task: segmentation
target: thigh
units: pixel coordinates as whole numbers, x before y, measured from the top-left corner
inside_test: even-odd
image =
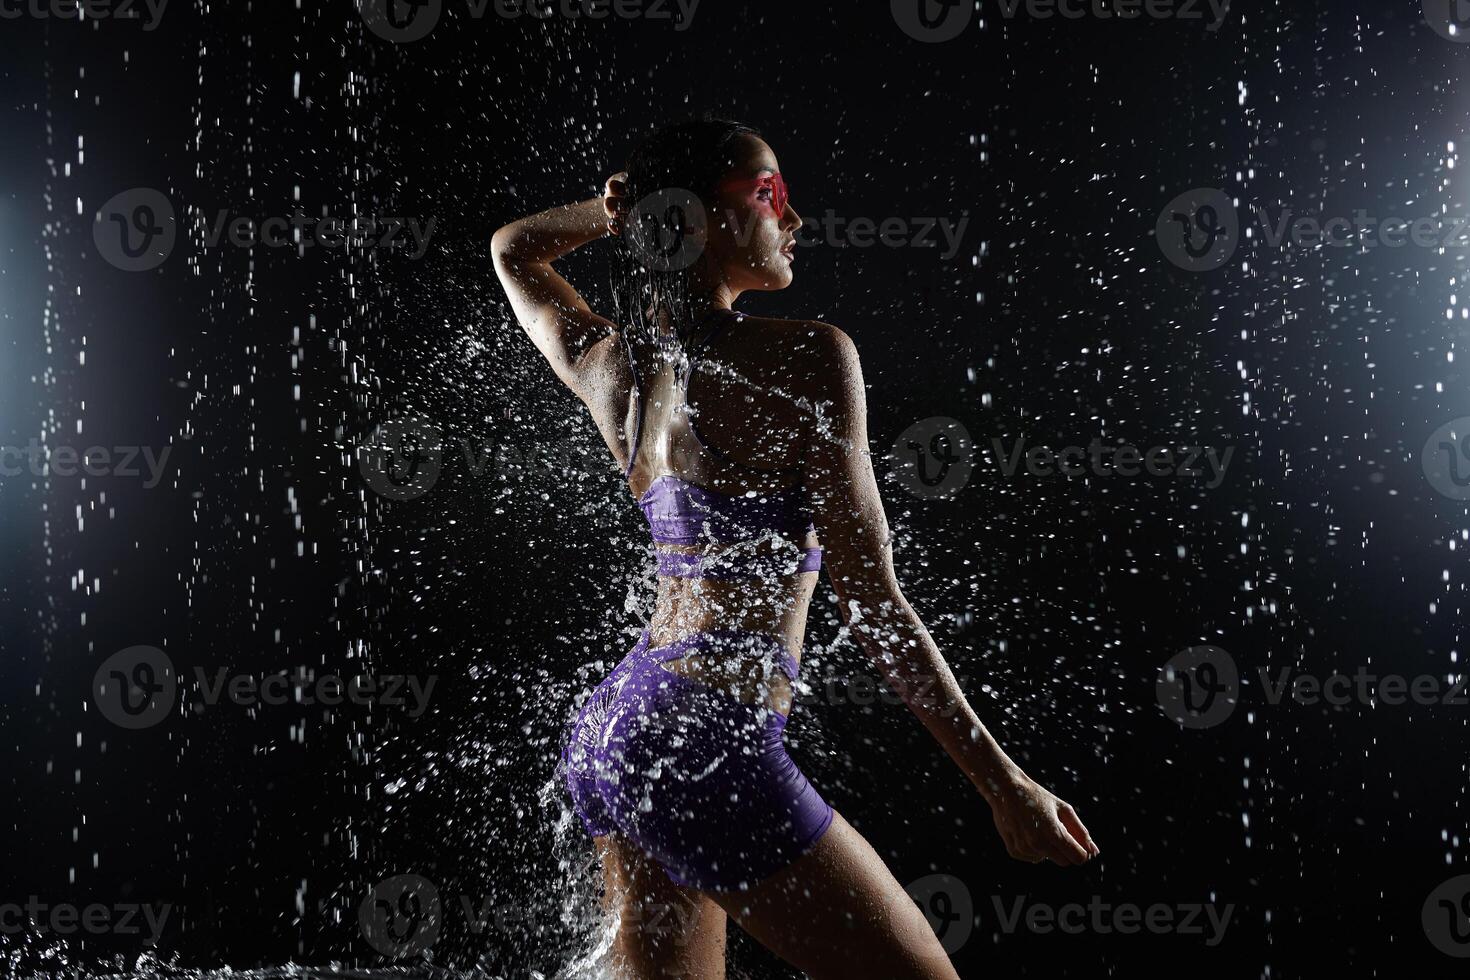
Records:
[[[834,814],[830,828],[806,854],[745,892],[710,892],[706,894],[756,940],[815,980],[864,980],[960,980],[924,916],[868,842],[839,814]]]
[[[700,892],[675,884],[661,867],[644,855],[641,849],[619,833],[594,838],[603,866],[605,906],[620,919],[613,947],[614,976],[624,979],[680,978],[690,980],[722,980],[725,976],[726,912]]]

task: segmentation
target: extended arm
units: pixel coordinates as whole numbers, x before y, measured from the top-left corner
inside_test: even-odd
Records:
[[[835,327],[825,327],[822,362],[832,382],[832,410],[819,419],[808,477],[831,578],[843,616],[857,640],[891,686],[992,807],[997,827],[1013,857],[1034,861],[1050,858],[1060,864],[1080,864],[1098,851],[1072,808],[1032,781],[995,741],[969,704],[936,644],[900,590],[892,564],[891,537],[868,451],[865,392],[857,351],[849,338]]]

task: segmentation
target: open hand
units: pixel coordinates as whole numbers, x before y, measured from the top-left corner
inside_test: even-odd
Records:
[[[607,225],[610,232],[615,235],[621,235],[623,228],[622,223],[630,208],[626,193],[627,172],[618,172],[606,180],[603,203],[608,219]]]
[[[992,786],[992,792],[987,794],[995,824],[1010,857],[1036,864],[1048,859],[1062,866],[1080,865],[1101,853],[1072,807],[1022,773],[1017,774]]]

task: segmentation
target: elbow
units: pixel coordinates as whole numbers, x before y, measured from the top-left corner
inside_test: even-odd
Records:
[[[492,236],[491,245],[492,257],[498,262],[512,256],[518,236],[516,226],[514,222],[499,228]]]

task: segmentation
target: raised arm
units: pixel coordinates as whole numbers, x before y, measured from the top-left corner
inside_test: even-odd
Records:
[[[1012,857],[1033,862],[1049,859],[1064,865],[1078,864],[1099,853],[1073,808],[1031,780],[1004,752],[973,711],[936,644],[901,591],[893,569],[891,536],[871,462],[866,422],[866,401],[859,355],[848,335],[825,323],[818,328],[818,358],[828,408],[819,414],[807,477],[829,573],[844,620],[869,658],[877,664],[885,679],[990,804],[997,827]]]
[[[617,201],[621,174],[608,180],[608,196],[553,208],[511,223],[499,229],[492,238],[492,253],[497,274],[520,324],[551,365],[557,376],[585,401],[580,364],[583,355],[599,341],[617,330],[612,322],[592,312],[581,295],[552,266],[553,261],[610,232],[610,201]]]

